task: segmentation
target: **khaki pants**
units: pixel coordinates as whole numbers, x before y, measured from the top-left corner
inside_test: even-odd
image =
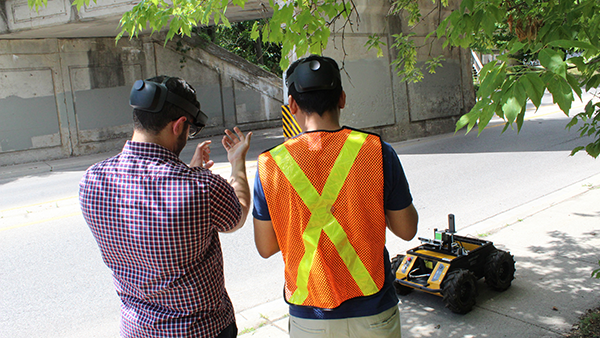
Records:
[[[398,307],[396,306],[381,313],[371,316],[342,319],[319,320],[317,319],[306,319],[290,316],[289,323],[290,338],[302,338],[306,337],[317,338],[401,338],[401,327]]]

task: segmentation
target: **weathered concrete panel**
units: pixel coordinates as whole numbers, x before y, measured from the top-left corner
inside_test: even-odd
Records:
[[[82,20],[90,20],[94,18],[104,17],[109,16],[114,16],[119,13],[123,13],[130,10],[138,1],[122,0],[98,0],[96,1],[90,1],[89,4],[83,6],[79,12],[79,15]],[[117,27],[114,28],[117,30]]]
[[[73,92],[74,100],[79,132],[100,128],[104,128],[123,125],[132,123],[132,108],[128,105],[130,86],[120,86],[122,87],[105,88],[101,88],[90,90]],[[118,137],[126,137],[123,134]],[[100,141],[103,139],[93,140],[94,141]],[[80,140],[84,142],[91,140]]]
[[[0,40],[0,55],[8,55],[12,56],[32,54],[48,54],[57,53],[57,39],[36,39],[34,40]]]
[[[125,68],[134,68],[138,70],[131,70],[126,80],[123,72],[118,68],[106,66],[102,67],[70,67],[70,76],[74,108],[77,121],[79,140],[82,143],[94,141],[102,141],[107,139],[127,137],[131,132],[132,110],[128,103],[131,86],[136,78],[134,74],[141,74],[141,67],[133,65]],[[112,133],[109,127],[119,127],[123,125],[129,125],[125,133],[120,127]]]
[[[201,109],[208,117],[207,127],[218,126],[223,125],[223,109],[220,84],[220,73],[217,69],[205,64],[198,62],[196,59],[188,57],[159,44],[154,44],[155,52],[157,56],[157,75],[163,75],[176,76],[185,79],[197,91],[197,98],[201,105]]]
[[[281,119],[281,101],[276,100],[252,87],[237,80],[234,80],[235,111],[236,110],[237,123],[246,123],[267,121]]]
[[[345,69],[343,73],[343,86],[350,95],[347,96],[346,107],[341,116],[341,120],[342,124],[358,126],[362,128],[377,127],[387,125],[393,125],[395,122],[392,85],[390,80],[389,67],[385,59],[366,59],[359,61],[351,61],[345,62]]]
[[[234,86],[235,108],[238,123],[243,123],[254,122],[267,119],[265,113],[261,108],[261,94],[250,87],[236,80],[233,80]]]
[[[0,35],[9,39],[64,38],[113,37],[119,33],[119,21],[123,14],[140,1],[132,0],[102,0],[92,1],[79,10],[73,5],[71,0],[49,0],[47,5],[40,8],[38,12],[29,8],[26,0],[6,0],[1,2],[0,15]],[[266,18],[272,14],[269,8],[263,5],[263,1],[249,0],[243,8],[236,6],[230,6],[227,11],[227,18],[232,22]]]
[[[443,67],[438,68],[435,74],[424,72],[424,78],[422,82],[408,84],[408,93],[409,99],[412,104],[410,112],[410,119],[414,122],[434,119],[452,116],[459,116],[464,108],[463,102],[462,81],[460,64],[454,60],[443,63]]]
[[[18,29],[29,28],[33,26],[45,26],[58,24],[68,22],[71,7],[69,2],[62,0],[48,0],[46,6],[43,6],[37,11],[30,9],[27,1],[11,1],[7,2],[7,18],[12,29]]]
[[[0,121],[0,152],[24,150],[33,148],[50,147],[60,145],[60,134],[58,114],[54,91],[51,69],[31,69],[27,70],[0,70]]]
[[[155,45],[157,60],[170,60],[170,62],[159,61],[156,67],[158,73],[185,78],[195,88],[203,111],[210,117],[206,132],[210,133],[211,129],[219,132],[224,127],[230,128],[234,124],[249,124],[253,126],[264,127],[280,125],[282,97],[281,80],[277,77],[222,49],[199,39],[186,38],[180,41],[168,43],[166,48],[161,45]]]
[[[224,79],[221,76],[221,88],[223,107],[223,126],[231,126],[237,124],[236,113],[235,100],[233,84],[233,79]]]
[[[67,86],[65,94],[68,117],[70,121],[69,130],[73,144],[73,154],[80,154],[102,151],[114,140],[120,140],[130,137],[133,131],[132,122],[132,110],[128,103],[129,94],[132,84],[137,80],[145,77],[144,70],[146,66],[145,54],[142,43],[137,40],[128,41],[124,40],[115,45],[113,38],[96,38],[94,39],[75,39],[59,40],[64,81]]]

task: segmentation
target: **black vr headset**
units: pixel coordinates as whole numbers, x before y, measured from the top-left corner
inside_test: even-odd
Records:
[[[341,79],[339,69],[335,60],[328,57],[322,57],[320,56],[316,59],[307,60],[307,58],[305,58],[298,60],[298,64],[290,76],[285,79],[285,84],[288,89],[293,84],[298,93],[302,93],[320,90],[330,90],[342,87],[341,86]]]
[[[130,95],[129,104],[135,109],[153,113],[157,113],[161,111],[166,101],[173,104],[191,115],[194,119],[193,125],[200,130],[205,126],[208,118],[206,114],[189,101],[174,93],[168,90],[165,84],[169,77],[167,77],[162,83],[158,83],[150,81],[138,80],[134,83]]]

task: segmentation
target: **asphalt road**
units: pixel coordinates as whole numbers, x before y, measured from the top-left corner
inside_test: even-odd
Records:
[[[0,337],[114,337],[118,334],[119,302],[113,288],[110,272],[103,264],[97,247],[79,211],[77,199],[77,184],[87,165],[111,154],[94,156],[14,167],[14,172],[5,169],[0,179]],[[447,214],[454,213],[458,230],[578,182],[585,186],[586,179],[600,172],[600,163],[583,153],[569,158],[570,150],[581,143],[574,131],[568,132],[563,128],[568,121],[564,114],[549,110],[537,113],[527,120],[520,135],[510,130],[500,136],[501,127],[494,121],[479,137],[475,134],[450,134],[393,144],[399,155],[411,188],[415,205],[420,214],[419,237],[431,237],[433,229],[447,227]],[[283,267],[279,254],[266,260],[259,257],[254,247],[251,219],[237,233],[221,235],[225,264],[226,284],[237,312],[282,297]],[[255,172],[255,159],[260,152],[282,141],[278,130],[256,131],[249,155],[248,171],[252,182]],[[229,177],[224,153],[217,138],[213,138],[212,157],[217,162],[213,171]],[[388,250],[394,255],[416,245],[416,239],[409,243],[394,238],[388,233]],[[189,160],[195,144],[200,141],[193,141],[182,153],[183,160]]]

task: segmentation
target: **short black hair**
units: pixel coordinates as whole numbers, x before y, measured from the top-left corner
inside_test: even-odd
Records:
[[[321,116],[327,111],[332,111],[338,108],[339,99],[343,89],[341,83],[331,90],[317,90],[300,93],[296,90],[295,86],[291,84],[288,88],[288,93],[296,102],[301,110],[309,114],[312,113],[316,113]],[[289,78],[294,72],[297,66],[302,62],[315,60],[324,61],[333,66],[335,71],[339,73],[339,68],[336,62],[331,59],[327,60],[321,56],[313,54],[305,58],[302,58],[292,63],[286,72],[286,78]]]
[[[190,123],[195,123],[194,118],[184,110],[166,101],[161,111],[157,113],[154,113],[138,109],[133,109],[133,116],[134,128],[137,130],[144,130],[156,134],[166,127],[168,123],[183,116],[187,117]],[[191,103],[199,109],[200,105],[197,99],[195,90],[191,85],[181,78],[162,75],[145,80],[157,83],[164,83],[169,91],[180,96]]]

